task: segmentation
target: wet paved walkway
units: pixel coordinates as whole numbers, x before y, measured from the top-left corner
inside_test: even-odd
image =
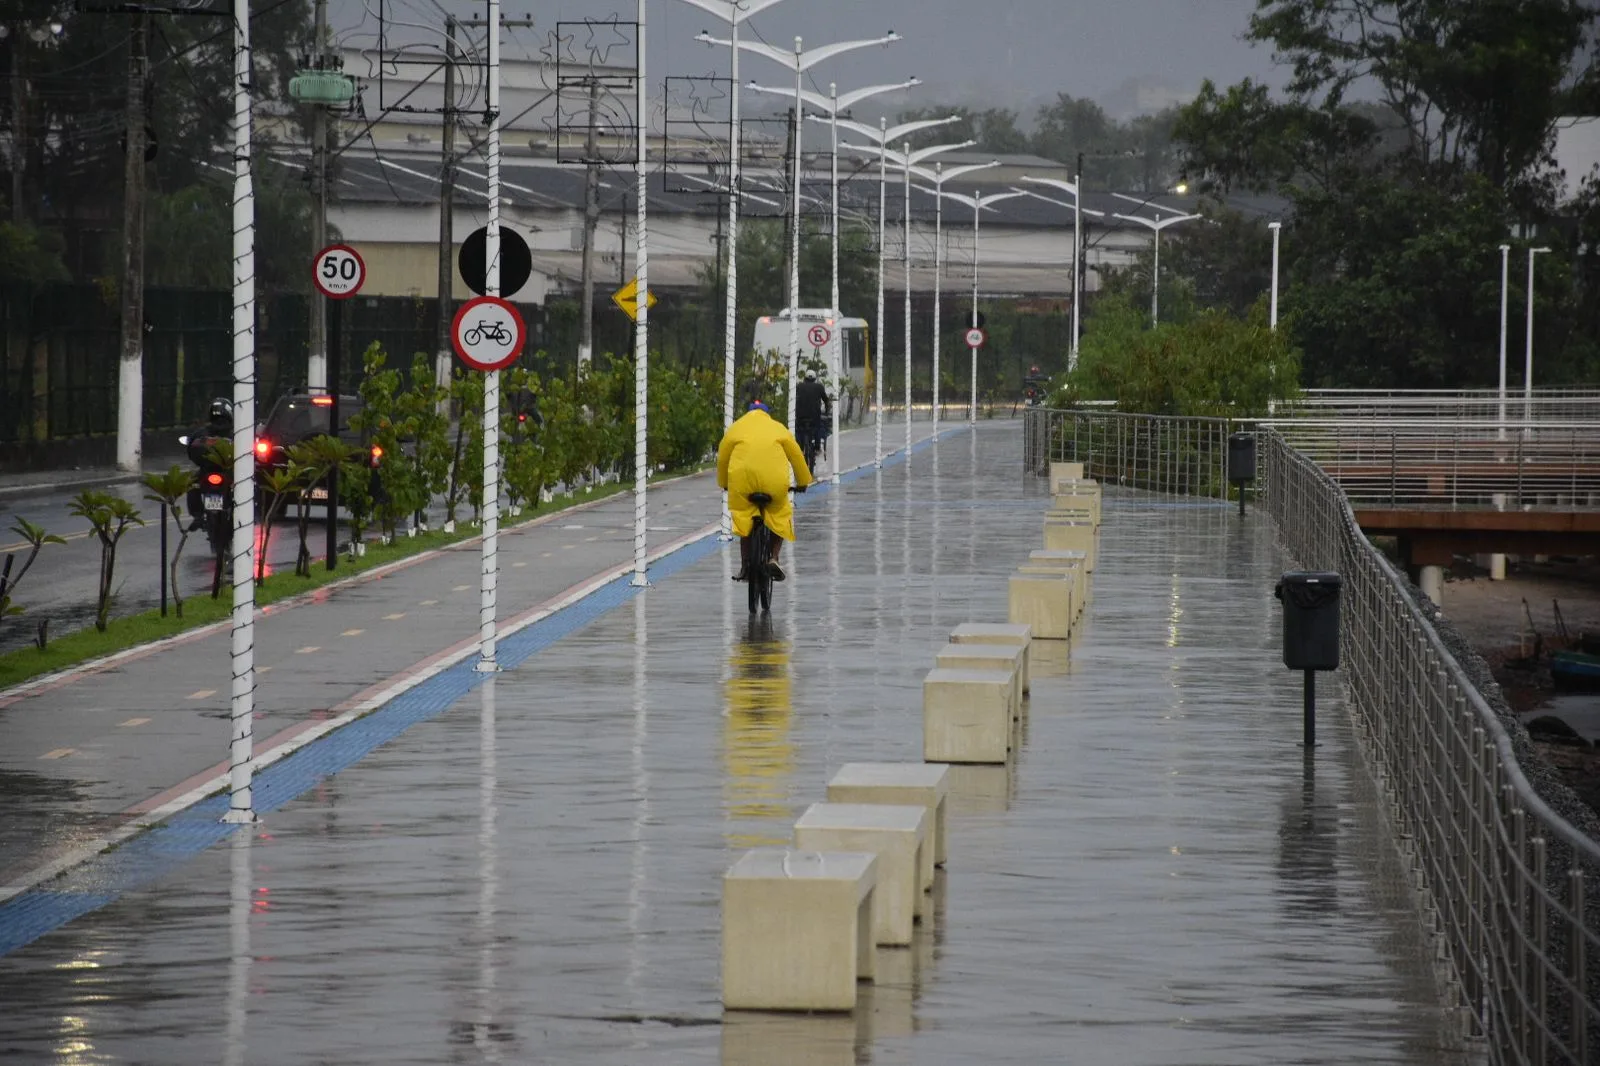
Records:
[[[723,1016],[718,1000],[720,874],[744,846],[786,839],[790,825],[843,761],[919,758],[921,677],[955,624],[1004,619],[1006,573],[1039,542],[1043,486],[1021,476],[1017,429],[999,426],[951,439],[899,466],[803,501],[800,544],[768,623],[750,622],[727,548],[709,545],[663,567],[658,586],[536,644],[522,664],[405,730],[359,762],[277,805],[256,829],[227,836],[197,821],[162,854],[140,853],[148,883],[0,960],[0,1061],[154,1063],[1284,1063],[1458,1063],[1442,1046],[1443,1022],[1374,804],[1336,700],[1325,696],[1314,766],[1301,759],[1298,681],[1278,664],[1272,582],[1285,563],[1265,522],[1209,505],[1109,493],[1094,595],[1065,673],[1037,677],[1017,764],[960,773],[953,799],[950,864],[938,887],[936,917],[911,950],[880,949],[879,976],[853,1017]],[[129,871],[105,864],[66,887],[111,895]],[[185,862],[178,841],[217,841]]]

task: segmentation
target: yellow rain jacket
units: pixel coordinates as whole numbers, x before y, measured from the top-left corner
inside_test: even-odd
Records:
[[[796,486],[807,486],[814,482],[797,442],[789,430],[762,409],[751,410],[733,423],[721,441],[718,454],[717,481],[719,487],[727,490],[735,535],[743,537],[750,533],[758,509],[748,500],[751,493],[765,493],[773,499],[765,510],[765,525],[775,534],[788,542],[795,539],[792,521],[793,507],[789,494],[790,470],[792,466]]]

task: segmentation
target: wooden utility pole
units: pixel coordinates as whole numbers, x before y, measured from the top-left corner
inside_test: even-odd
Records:
[[[123,268],[121,290],[121,350],[118,397],[117,464],[122,470],[138,473],[141,468],[142,434],[142,355],[144,312],[144,210],[145,206],[147,41],[149,15],[141,13],[134,16],[131,24],[126,105]]]
[[[456,118],[454,113],[455,97],[455,37],[457,24],[454,17],[446,17],[446,28],[441,172],[437,295],[438,313],[436,344],[436,383],[442,388],[449,386],[453,356],[453,342],[451,336],[453,313],[454,250],[453,223]]]
[[[581,271],[582,283],[581,332],[578,354],[579,367],[591,361],[593,354],[594,277],[594,243],[600,215],[598,198],[599,170],[597,158],[597,129],[599,98],[599,80],[591,75],[589,82],[589,104],[585,154],[586,165],[584,222]]]

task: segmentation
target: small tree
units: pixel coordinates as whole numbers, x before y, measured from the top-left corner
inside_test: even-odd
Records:
[[[258,586],[264,585],[267,557],[273,525],[290,495],[298,493],[304,481],[303,470],[291,461],[289,467],[270,469],[260,476],[260,482],[268,496],[268,502],[262,518],[263,532],[256,567],[256,582]]]
[[[337,438],[324,433],[290,447],[286,452],[292,467],[301,474],[297,497],[298,509],[297,518],[299,545],[297,556],[296,573],[306,577],[310,577],[311,555],[308,545],[310,499],[312,490],[319,485],[325,485],[333,471],[358,452]],[[338,486],[341,499],[347,497],[348,489],[342,477]],[[328,507],[335,505],[330,491]]]
[[[450,427],[447,413],[448,390],[435,383],[432,359],[425,353],[416,353],[411,370],[411,386],[399,399],[399,410],[415,442],[412,458],[421,500],[419,506],[421,524],[426,528],[426,508],[434,497],[444,495],[448,487],[451,466]]]
[[[22,613],[24,609],[13,603],[13,597],[16,589],[33,564],[44,544],[65,544],[65,540],[57,535],[46,533],[42,527],[35,525],[24,518],[18,517],[12,528],[13,533],[26,542],[30,550],[19,571],[12,575],[13,555],[7,554],[3,567],[0,571],[0,619]]]
[[[178,581],[179,561],[189,535],[189,526],[182,521],[182,508],[188,492],[195,484],[196,476],[194,471],[186,470],[175,464],[166,473],[150,473],[143,476],[142,483],[147,490],[146,500],[166,506],[178,532],[177,545],[168,563],[170,583],[176,616],[182,620],[184,603]]]
[[[116,552],[119,541],[131,525],[145,525],[139,512],[129,501],[108,493],[85,489],[74,498],[69,510],[72,515],[88,521],[101,546],[102,553],[99,575],[97,610],[95,623],[97,630],[104,632],[107,627],[111,603]]]

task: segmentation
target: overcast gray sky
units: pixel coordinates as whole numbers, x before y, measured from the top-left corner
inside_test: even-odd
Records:
[[[1157,107],[1172,93],[1191,94],[1206,76],[1225,85],[1250,75],[1277,84],[1269,51],[1241,40],[1256,0],[786,0],[745,23],[765,40],[787,49],[800,34],[808,47],[896,31],[906,39],[891,46],[839,57],[812,69],[821,92],[834,80],[841,90],[914,76],[926,83],[915,93],[918,103],[990,103],[1019,109],[1030,123],[1037,104],[1061,92],[1097,99],[1118,115]],[[692,41],[702,28],[725,37],[726,25],[682,0],[648,0],[650,76],[653,83],[668,74],[726,73],[728,52]],[[335,30],[352,31],[375,43],[379,2],[390,17],[440,25],[443,11],[481,17],[485,0],[330,0],[330,20]],[[536,47],[557,21],[620,16],[631,21],[637,8],[625,0],[504,0],[505,18],[533,16],[540,29],[507,35],[507,55]],[[742,62],[741,79],[783,85],[783,68],[749,54]]]

